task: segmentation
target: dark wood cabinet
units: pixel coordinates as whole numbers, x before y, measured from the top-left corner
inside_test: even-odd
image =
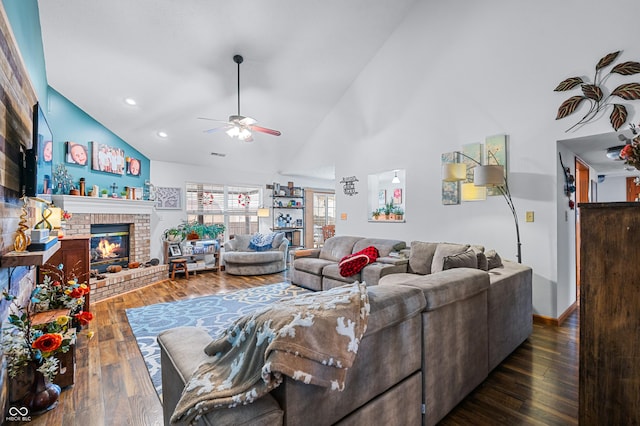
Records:
[[[580,204],[581,248],[580,273],[580,362],[579,385],[579,424],[584,425],[623,425],[640,424],[640,270],[640,203],[635,202]]]
[[[66,237],[60,240],[61,245],[59,250],[53,255],[49,259],[45,264],[47,268],[54,268],[63,263],[63,279],[67,281],[76,277],[82,282],[89,284],[90,275],[89,270],[90,265],[89,256],[90,236],[72,236]],[[84,311],[89,311],[90,305],[90,294],[86,294],[85,297]],[[39,273],[39,282],[42,282],[42,273]]]

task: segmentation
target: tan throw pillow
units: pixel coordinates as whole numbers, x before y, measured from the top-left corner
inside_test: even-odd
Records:
[[[458,268],[464,268],[462,267],[477,269],[477,260],[476,253],[472,250],[467,250],[465,252],[453,255],[443,257],[443,270]]]
[[[481,252],[476,252],[477,264],[477,268],[484,271],[488,271],[488,261],[486,256],[485,253]]]
[[[502,262],[501,258],[497,253],[495,250],[488,250],[486,254],[488,264],[488,268],[489,270],[502,266]]]
[[[432,243],[417,241],[412,241],[410,247],[409,266],[410,272],[423,275],[430,274],[434,253],[439,243]]]
[[[439,243],[436,248],[431,266],[431,273],[439,272],[443,270],[443,263],[445,257],[454,255],[462,253],[467,251],[470,247],[468,244],[464,245],[463,244],[447,243]]]

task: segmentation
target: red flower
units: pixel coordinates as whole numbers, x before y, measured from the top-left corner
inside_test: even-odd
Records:
[[[81,325],[86,325],[93,319],[93,315],[91,312],[81,311],[81,312],[73,316],[80,322]]]
[[[73,298],[79,298],[84,296],[85,292],[82,288],[78,287],[76,288],[74,288],[69,295],[70,296]]]
[[[54,286],[59,286],[61,285],[60,281],[55,281],[51,284]]]
[[[633,152],[633,148],[631,144],[627,144],[621,151],[620,154],[619,154],[622,159],[626,159],[630,156],[631,156]]]
[[[40,350],[43,352],[49,352],[57,350],[62,345],[63,337],[60,333],[49,333],[43,335],[39,337],[33,342],[32,347]]]

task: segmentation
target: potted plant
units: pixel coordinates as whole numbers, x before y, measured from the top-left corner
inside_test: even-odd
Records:
[[[215,239],[225,231],[225,226],[222,224],[204,224],[194,220],[195,221],[184,221],[180,226],[184,234],[188,240],[193,239]]]
[[[173,242],[180,242],[184,240],[185,236],[184,231],[179,227],[173,227],[175,228],[170,228],[166,229],[163,233],[163,239],[164,241]]]
[[[107,189],[103,189],[102,188],[101,193],[102,198],[107,198],[108,196],[108,191]]]
[[[397,206],[396,206],[393,211],[393,212],[395,216],[395,220],[401,220],[403,219],[404,211],[401,207]]]
[[[394,219],[391,216],[393,212],[394,208],[394,206],[392,202],[385,204],[383,210],[385,217],[386,220],[389,220]]]
[[[379,220],[379,217],[381,213],[379,213],[381,212],[377,209],[372,212],[372,218],[375,220]]]

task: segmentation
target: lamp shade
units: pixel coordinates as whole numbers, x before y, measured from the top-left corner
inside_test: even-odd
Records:
[[[262,207],[257,209],[257,216],[260,217],[269,217],[269,213],[270,214],[269,208]]]
[[[51,215],[48,220],[51,224],[54,229],[60,229],[61,227],[62,215],[62,209],[58,207],[50,207]]]
[[[448,182],[453,182],[457,181],[466,180],[467,176],[466,177],[467,169],[467,165],[463,163],[446,163],[442,165],[442,180]]]
[[[482,186],[477,186],[473,183],[469,182],[466,182],[461,184],[461,197],[462,201],[477,201],[486,200],[487,194],[486,187]]]
[[[503,186],[505,183],[504,170],[504,166],[500,165],[486,165],[484,166],[479,166],[475,167],[474,172],[474,184],[477,186]]]

